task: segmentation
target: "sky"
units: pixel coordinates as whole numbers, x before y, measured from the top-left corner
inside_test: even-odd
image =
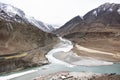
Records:
[[[62,25],[68,21],[72,18],[78,15],[82,16],[86,14],[89,11],[99,6],[104,3],[108,2],[113,3],[120,3],[120,0],[0,0],[0,2],[1,2],[13,5],[14,6],[21,9],[28,15],[34,17],[34,18],[46,23],[50,24],[61,25]]]

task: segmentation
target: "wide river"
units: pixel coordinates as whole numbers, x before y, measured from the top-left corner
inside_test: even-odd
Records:
[[[111,62],[101,61],[93,61],[93,59],[88,61],[90,63],[94,63],[94,66],[92,66],[92,64],[87,65],[89,64],[86,61],[81,63],[83,64],[80,66],[77,66],[70,64],[68,60],[67,61],[62,59],[64,54],[65,57],[67,53],[68,55],[69,53],[69,52],[73,47],[73,43],[72,45],[71,41],[64,39],[60,38],[58,38],[62,41],[58,44],[50,51],[48,53],[46,56],[51,64],[46,65],[41,67],[36,67],[28,69],[21,71],[13,73],[15,72],[13,72],[6,74],[0,76],[0,80],[31,80],[36,77],[39,77],[41,75],[45,75],[61,71],[80,71],[80,72],[84,71],[88,72],[101,73],[115,73],[120,74],[120,64],[112,64]],[[84,64],[82,63],[86,63]],[[96,65],[98,66],[95,66]]]

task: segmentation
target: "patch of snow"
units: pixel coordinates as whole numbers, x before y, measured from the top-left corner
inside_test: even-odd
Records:
[[[106,9],[104,6],[103,10],[105,11]]]
[[[33,25],[46,32],[50,32],[55,29],[54,28],[53,26],[42,22],[37,20],[33,17],[27,16],[28,15],[25,16],[28,21],[29,22]]]
[[[112,12],[114,10],[111,8],[108,10]]]
[[[120,15],[120,7],[117,11]]]
[[[50,31],[47,25],[46,26],[43,22],[39,21],[37,21],[37,20],[33,18],[35,17],[31,17],[26,15],[25,17],[27,18],[28,22],[29,22],[33,25],[46,32],[49,32]]]
[[[7,6],[6,9],[7,12],[12,12],[10,13],[18,14],[18,12],[11,6]]]
[[[62,26],[60,25],[53,25],[51,24],[54,29],[58,29]]]
[[[84,20],[83,16],[80,16],[82,20]]]
[[[0,9],[4,11],[6,13],[11,17],[14,17],[16,14],[22,17],[26,14],[25,13],[19,9],[14,7],[13,6],[8,4],[0,3]]]
[[[40,25],[36,22],[38,21],[34,21],[36,20],[32,17],[26,15],[25,17],[26,17],[28,21],[36,26],[38,26]]]
[[[93,13],[96,17],[97,15],[97,11],[93,11]]]
[[[51,30],[47,24],[43,23],[44,26],[49,30]]]

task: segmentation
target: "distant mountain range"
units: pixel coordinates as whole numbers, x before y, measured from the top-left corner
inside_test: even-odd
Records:
[[[74,44],[78,44],[91,49],[99,50],[113,53],[115,54],[120,53],[120,35],[120,4],[110,3],[106,3],[90,11],[83,16],[83,18],[82,18],[79,16],[75,17],[69,21],[60,28],[53,32],[59,36],[61,36],[70,40],[74,42],[76,43]]]
[[[101,30],[99,28],[99,31],[104,31],[106,29],[103,29],[108,27],[106,26],[116,27],[118,26],[119,28],[120,24],[120,4],[110,3],[106,3],[102,5],[101,5],[97,8],[94,9],[90,11],[81,18],[80,16],[77,16],[72,19],[58,29],[53,32],[56,34],[62,36],[72,33],[77,32],[84,31],[88,31],[88,29],[93,31],[94,30],[94,31],[98,31],[98,30],[98,29],[95,30],[96,29],[92,27],[100,28],[101,25],[101,29],[103,30]],[[104,28],[102,28],[103,27],[104,25]]]

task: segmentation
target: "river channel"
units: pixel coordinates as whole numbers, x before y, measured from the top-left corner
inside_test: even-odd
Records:
[[[5,74],[0,76],[0,80],[32,80],[33,78],[41,76],[41,75],[45,75],[61,71],[69,71],[82,72],[86,72],[101,73],[113,73],[120,74],[120,64],[116,63],[117,64],[112,64],[108,62],[108,63],[106,61],[106,64],[109,64],[111,65],[106,65],[92,66],[88,66],[84,65],[78,66],[73,65],[66,62],[57,58],[55,55],[56,54],[59,52],[66,52],[70,51],[73,47],[73,44],[68,40],[60,38],[60,39],[62,42],[55,46],[56,47],[51,50],[51,52],[50,50],[46,56],[48,59],[50,63],[50,64],[40,67],[36,67],[32,68],[17,72],[13,73],[14,72],[7,74]],[[100,62],[103,63],[102,61],[98,61],[100,64]]]

